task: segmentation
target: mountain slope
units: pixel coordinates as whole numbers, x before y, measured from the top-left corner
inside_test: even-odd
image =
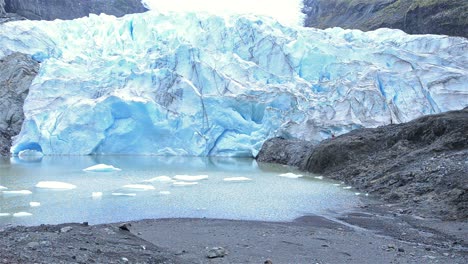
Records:
[[[366,31],[384,27],[399,29],[411,34],[443,34],[447,35],[468,37],[468,1],[462,0],[304,0],[304,6],[303,11],[306,15],[305,26],[321,28],[338,27],[353,29],[360,29]]]

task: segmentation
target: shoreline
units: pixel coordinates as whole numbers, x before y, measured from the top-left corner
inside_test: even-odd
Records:
[[[124,229],[119,228],[124,223],[112,223],[92,225],[74,223],[25,227],[15,226],[0,229],[0,263],[151,263],[264,263],[267,259],[274,263],[413,263],[422,262],[427,263],[466,263],[468,259],[468,241],[463,240],[468,236],[468,221],[446,221],[416,217],[396,213],[397,209],[385,203],[366,203],[360,207],[338,215],[334,218],[315,215],[304,216],[289,222],[278,222],[193,218],[180,218],[150,219],[126,222]],[[215,258],[207,258],[208,249],[221,246],[226,252],[226,256]]]

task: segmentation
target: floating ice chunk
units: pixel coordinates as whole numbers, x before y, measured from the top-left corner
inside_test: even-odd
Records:
[[[133,197],[137,195],[134,193],[112,193],[113,196],[124,196]]]
[[[359,192],[356,192],[355,195],[358,196],[362,193]]]
[[[332,184],[335,186],[340,186],[342,184]]]
[[[92,166],[85,169],[82,171],[91,172],[109,172],[116,171],[120,171],[122,170],[111,165],[102,164],[98,164],[93,166]]]
[[[39,207],[41,204],[38,202],[31,202],[29,203],[30,207]]]
[[[3,194],[8,195],[28,195],[32,194],[32,192],[28,190],[15,190],[11,191],[3,191]]]
[[[198,175],[194,176],[190,175],[177,175],[173,178],[176,180],[181,181],[195,182],[201,180],[208,179],[208,175]]]
[[[9,189],[8,188],[0,185],[0,191],[3,190]]]
[[[10,213],[0,213],[0,217],[5,217],[10,216]]]
[[[323,180],[323,176],[315,176],[314,178],[316,179]]]
[[[169,182],[173,181],[170,177],[166,176],[160,176],[150,179],[142,181],[144,182]]]
[[[143,191],[152,190],[156,189],[151,185],[135,184],[128,184],[130,185],[125,185],[121,187],[123,188],[135,190],[141,190]]]
[[[67,190],[75,189],[76,187],[75,185],[63,182],[53,181],[42,181],[38,183],[37,183],[35,187],[37,188],[46,189]]]
[[[343,187],[343,189],[351,189],[353,187],[351,186],[345,186],[347,187]]]
[[[187,182],[181,181],[177,181],[172,184],[175,186],[191,186],[196,185],[199,183],[197,182]]]
[[[281,177],[289,178],[293,179],[294,178],[299,178],[304,176],[300,174],[289,173],[286,173],[278,175]]]
[[[228,178],[224,178],[223,180],[227,182],[238,182],[247,181],[251,181],[252,179],[245,177],[230,177]]]
[[[27,212],[17,212],[19,213],[15,213],[14,212],[13,217],[23,217],[32,216],[32,214]]]
[[[91,195],[93,199],[97,199],[102,197],[103,193],[101,192],[92,192],[92,195]]]
[[[169,195],[172,193],[169,191],[160,191],[159,194],[164,195]]]

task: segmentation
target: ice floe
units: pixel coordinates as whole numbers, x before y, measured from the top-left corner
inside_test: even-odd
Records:
[[[8,188],[0,185],[0,191],[3,190],[7,190]]]
[[[122,186],[122,188],[136,190],[146,191],[149,190],[154,190],[155,188],[151,185],[135,184],[128,184],[130,185],[126,185]]]
[[[352,186],[345,186],[347,187],[344,187],[342,188],[347,190],[352,188]]]
[[[0,217],[6,217],[12,215],[9,213],[0,213]]]
[[[314,178],[316,179],[323,180],[323,176],[315,176]]]
[[[230,182],[236,182],[251,181],[252,179],[245,177],[227,177],[229,178],[224,178],[223,181]]]
[[[174,176],[174,179],[180,181],[196,182],[196,181],[208,179],[208,175],[178,175]]]
[[[42,204],[39,202],[31,202],[29,203],[30,207],[38,207]]]
[[[170,177],[166,176],[160,176],[150,179],[142,181],[144,182],[171,182],[173,181]]]
[[[75,189],[76,187],[75,185],[63,182],[53,181],[40,181],[42,182],[38,182],[35,187],[37,188],[46,189],[67,190]]]
[[[117,196],[124,196],[133,197],[137,195],[134,193],[113,193],[110,195]]]
[[[93,199],[97,199],[102,197],[103,193],[101,192],[92,192],[92,195],[91,195]]]
[[[172,193],[169,191],[160,191],[159,194],[164,195],[169,195]]]
[[[32,194],[32,192],[28,190],[13,190],[9,191],[3,191],[2,193],[6,195],[28,195]]]
[[[288,173],[283,173],[285,174],[281,174],[277,176],[288,178],[292,178],[291,179],[303,177],[304,176],[300,174]]]
[[[15,213],[14,212],[13,217],[23,217],[32,216],[32,214],[27,212],[17,212],[19,213]]]
[[[111,165],[103,164],[98,164],[93,166],[92,166],[85,169],[82,171],[91,172],[108,172],[117,171],[121,171],[121,169],[119,168],[117,168]]]
[[[181,181],[177,181],[172,184],[175,186],[191,186],[196,185],[199,183],[197,182],[187,182]]]

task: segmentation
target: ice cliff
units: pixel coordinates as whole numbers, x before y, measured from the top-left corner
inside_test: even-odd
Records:
[[[27,149],[38,150],[46,154],[109,154],[212,155],[255,156],[264,140],[274,136],[292,137],[316,141],[360,127],[374,127],[385,124],[408,121],[422,115],[463,108],[468,105],[468,39],[431,35],[409,35],[397,30],[382,29],[366,33],[336,28],[325,30],[283,26],[270,18],[251,16],[234,16],[227,18],[190,13],[159,14],[149,12],[120,18],[104,15],[67,21],[29,21],[11,22],[0,26],[0,58],[15,52],[30,54],[41,63],[40,72],[34,80],[24,106],[25,118],[21,132],[14,141],[11,152],[15,154]]]

